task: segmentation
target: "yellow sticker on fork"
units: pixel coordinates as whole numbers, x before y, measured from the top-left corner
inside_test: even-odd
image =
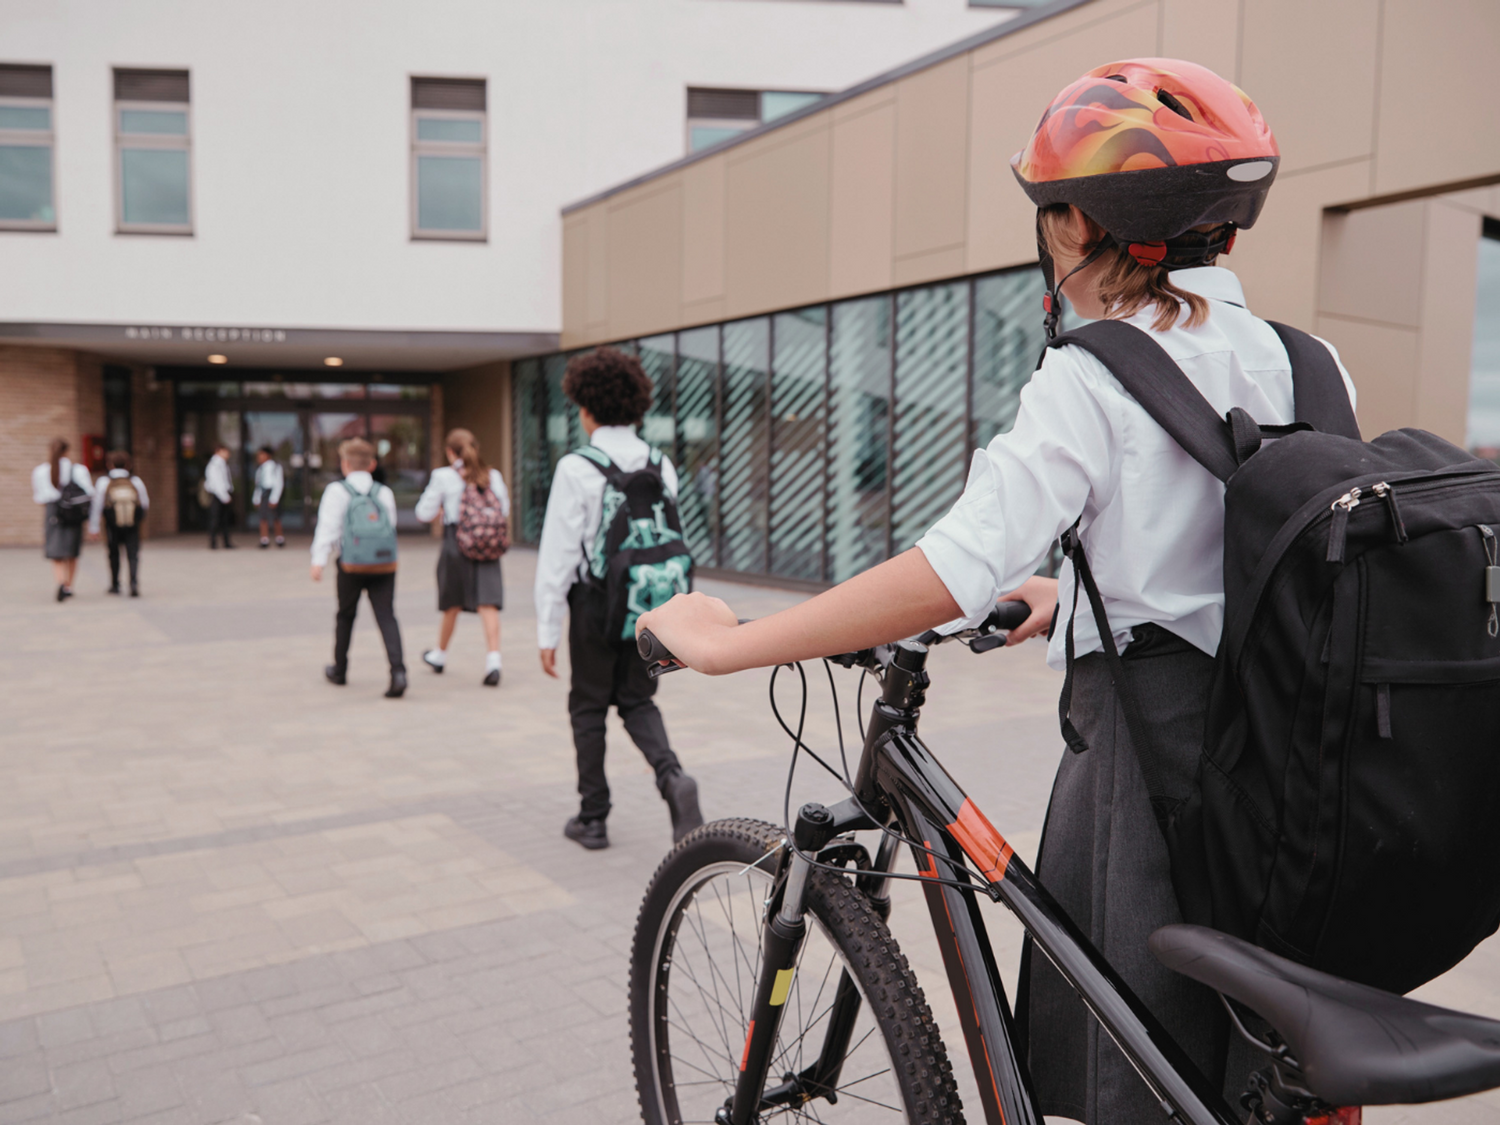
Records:
[[[769,1002],[771,1006],[782,1006],[786,1002],[795,972],[795,968],[788,968],[777,971]]]

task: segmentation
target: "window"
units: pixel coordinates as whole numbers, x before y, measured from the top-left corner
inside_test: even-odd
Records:
[[[124,233],[192,234],[189,78],[188,71],[116,69],[114,73],[117,201],[116,206],[117,230]]]
[[[56,230],[53,163],[52,78],[51,66],[0,65],[0,229],[25,230]]]
[[[413,238],[429,239],[484,240],[487,232],[486,83],[483,79],[415,78],[411,80],[412,111],[411,218]]]
[[[1479,246],[1468,421],[1467,447],[1477,456],[1500,462],[1500,221],[1487,216],[1483,221],[1483,234]]]
[[[800,91],[766,91],[696,88],[688,88],[687,143],[689,153],[709,147],[768,122],[773,121],[821,100],[825,95],[821,93]]]

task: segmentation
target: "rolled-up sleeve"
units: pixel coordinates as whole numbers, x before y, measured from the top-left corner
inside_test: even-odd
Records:
[[[1119,444],[1099,390],[1099,379],[1112,379],[1090,356],[1069,348],[1048,352],[1044,364],[1021,394],[1015,426],[974,454],[964,492],[951,510],[916,543],[969,621],[986,615],[998,597],[1014,590],[1036,572],[1060,534],[1089,509],[1106,504],[1119,483]]]

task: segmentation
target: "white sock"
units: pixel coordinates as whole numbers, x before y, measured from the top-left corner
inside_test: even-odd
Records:
[[[435,649],[429,651],[426,655],[427,662],[435,666],[440,667],[444,666],[446,661],[446,653],[444,649]]]
[[[497,671],[501,669],[501,655],[499,651],[491,651],[487,654],[486,667],[486,672]]]

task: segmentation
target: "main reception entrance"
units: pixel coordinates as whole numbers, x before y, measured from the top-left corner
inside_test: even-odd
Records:
[[[284,472],[285,487],[280,506],[286,531],[311,531],[324,489],[340,478],[337,447],[347,437],[364,437],[374,445],[381,475],[396,495],[401,530],[417,529],[413,507],[425,484],[430,464],[431,387],[420,374],[365,375],[341,382],[319,381],[323,373],[255,372],[235,380],[219,380],[217,369],[159,368],[157,377],[174,379],[180,531],[207,529],[207,515],[200,493],[205,465],[219,443],[229,446],[235,481],[235,506],[239,525],[251,529],[258,520],[251,501],[257,449],[269,446]]]

